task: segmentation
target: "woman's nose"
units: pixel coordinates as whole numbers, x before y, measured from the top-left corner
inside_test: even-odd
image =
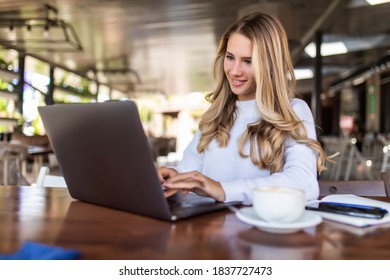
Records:
[[[241,65],[239,62],[238,62],[234,63],[234,64],[232,68],[232,74],[236,75],[240,75],[242,74],[242,70]]]

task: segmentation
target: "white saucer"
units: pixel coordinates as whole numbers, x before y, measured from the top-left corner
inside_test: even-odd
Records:
[[[317,225],[322,222],[321,216],[311,211],[305,211],[301,218],[297,222],[291,223],[272,223],[266,222],[260,219],[256,214],[252,206],[251,207],[239,209],[236,213],[237,218],[242,221],[255,226],[260,229],[267,232],[276,233],[293,233],[307,227],[311,227]]]

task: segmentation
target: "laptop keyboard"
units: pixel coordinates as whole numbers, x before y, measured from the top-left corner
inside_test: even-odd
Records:
[[[187,202],[178,201],[174,199],[169,199],[168,197],[167,201],[170,208],[172,210],[183,208],[188,208],[197,206],[201,205],[201,203]]]
[[[190,193],[186,195],[175,195],[166,199],[172,216],[175,219],[193,216],[204,213],[212,212],[226,208],[225,204],[220,202],[216,202],[213,198],[201,197],[193,193]]]
[[[167,199],[168,204],[170,208],[170,209],[174,209],[176,208],[181,207],[181,205],[182,203],[173,199]]]

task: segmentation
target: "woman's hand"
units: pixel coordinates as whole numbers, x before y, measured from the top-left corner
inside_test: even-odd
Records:
[[[159,178],[161,184],[165,183],[166,180],[178,174],[179,173],[175,170],[171,168],[165,167],[159,167],[157,170]]]
[[[191,172],[176,174],[165,181],[166,182],[162,185],[170,190],[182,191],[185,192],[191,191],[203,196],[209,196],[213,198],[217,201],[225,201],[225,193],[220,183],[204,175],[197,171],[191,171]]]
[[[177,175],[178,173],[177,171],[171,168],[165,167],[159,167],[157,170],[157,171],[159,178],[160,183],[161,183],[163,187],[164,185],[168,179],[173,177]],[[181,190],[173,189],[169,189],[164,192],[164,196],[167,197],[174,195],[176,193]]]

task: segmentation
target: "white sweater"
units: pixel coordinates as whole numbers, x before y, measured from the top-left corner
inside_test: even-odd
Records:
[[[203,153],[199,154],[196,150],[200,135],[199,129],[184,152],[182,160],[176,168],[178,172],[187,172],[196,170],[209,177],[221,183],[226,195],[226,202],[235,201],[240,201],[248,205],[252,203],[252,197],[251,190],[257,186],[281,186],[301,189],[306,191],[306,200],[317,199],[319,194],[319,189],[317,179],[316,159],[317,159],[316,153],[310,148],[303,144],[299,144],[289,138],[285,143],[286,147],[284,157],[285,161],[283,171],[270,175],[269,170],[261,169],[253,164],[250,158],[242,158],[238,153],[238,142],[246,128],[248,124],[258,121],[260,116],[255,100],[248,101],[237,101],[236,105],[238,109],[236,121],[230,131],[230,141],[226,147],[221,148],[215,140],[211,141],[207,149]],[[293,99],[291,104],[298,117],[303,121],[309,138],[316,139],[316,133],[312,114],[309,108],[305,102],[299,99]],[[244,147],[244,153],[249,155],[249,140]]]

